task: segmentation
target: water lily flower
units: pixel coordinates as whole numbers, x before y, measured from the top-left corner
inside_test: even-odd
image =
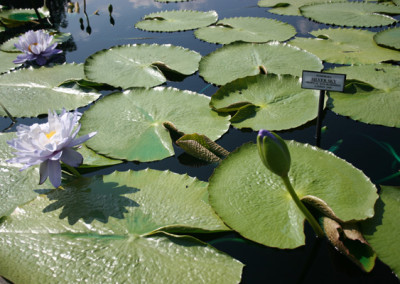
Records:
[[[42,30],[34,31],[30,30],[23,35],[19,37],[19,42],[14,44],[17,49],[23,52],[23,54],[17,56],[17,60],[12,61],[17,64],[23,63],[27,61],[31,61],[35,60],[38,65],[44,65],[51,56],[57,54],[62,53],[62,50],[56,49],[57,43],[51,44],[53,37],[47,33]]]
[[[56,112],[49,112],[48,117],[48,122],[41,124],[36,123],[31,126],[23,125],[17,126],[17,138],[6,142],[18,151],[14,153],[17,156],[7,161],[11,163],[18,163],[23,164],[21,171],[33,165],[40,164],[40,179],[39,184],[42,184],[49,177],[50,182],[57,188],[61,185],[61,161],[70,166],[75,167],[79,166],[82,162],[83,158],[81,154],[75,151],[74,147],[78,146],[92,137],[97,133],[95,132],[76,138],[81,126],[78,122],[82,114],[77,111],[71,113],[63,109],[59,116]]]
[[[291,164],[291,160],[290,153],[286,144],[284,140],[276,134],[263,129],[259,131],[257,138],[257,144],[260,157],[265,166],[271,171],[276,174],[280,176],[287,176]]]

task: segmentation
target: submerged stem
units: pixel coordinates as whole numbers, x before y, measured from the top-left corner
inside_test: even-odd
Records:
[[[73,174],[78,177],[79,177],[83,176],[73,167],[65,163],[62,164]]]
[[[321,227],[318,223],[314,217],[301,201],[297,195],[293,187],[292,186],[288,176],[287,175],[285,176],[281,176],[282,179],[286,187],[297,206],[302,212],[309,223],[317,235],[317,237],[321,238],[324,237],[324,233]]]

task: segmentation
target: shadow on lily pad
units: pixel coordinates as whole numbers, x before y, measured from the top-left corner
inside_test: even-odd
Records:
[[[103,182],[101,175],[90,178],[81,178],[65,185],[64,189],[48,190],[36,190],[37,193],[46,195],[50,201],[55,201],[43,209],[43,214],[63,208],[60,214],[60,219],[68,218],[69,225],[75,224],[79,219],[83,219],[84,223],[90,224],[94,219],[104,223],[108,222],[109,217],[124,219],[124,213],[128,213],[127,207],[139,207],[139,204],[124,195],[137,192],[139,189],[123,186],[119,186],[118,183],[110,182]]]

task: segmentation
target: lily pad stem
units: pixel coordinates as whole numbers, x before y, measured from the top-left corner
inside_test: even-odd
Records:
[[[282,179],[286,187],[297,206],[302,212],[314,231],[317,235],[318,238],[323,238],[325,234],[321,227],[318,223],[314,217],[301,201],[297,195],[290,181],[288,176],[287,175],[285,176],[281,176]]]
[[[11,114],[0,101],[0,105],[6,113],[9,118],[15,123],[16,121]]]
[[[74,175],[78,177],[79,177],[83,176],[73,167],[65,163],[62,164]]]

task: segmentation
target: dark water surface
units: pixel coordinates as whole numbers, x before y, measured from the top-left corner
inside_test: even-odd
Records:
[[[297,36],[306,37],[310,31],[328,27],[298,16],[280,16],[269,13],[268,9],[257,7],[257,0],[197,0],[181,3],[158,3],[151,0],[87,0],[86,5],[87,19],[84,13],[83,1],[79,1],[80,13],[67,13],[65,1],[49,1],[49,7],[56,12],[52,17],[61,32],[68,32],[72,34],[72,40],[66,44],[65,60],[69,63],[74,62],[83,63],[87,57],[95,52],[115,45],[148,43],[171,44],[185,47],[205,55],[222,46],[200,41],[195,38],[192,31],[169,33],[156,33],[141,31],[134,28],[134,24],[147,14],[158,11],[182,9],[207,11],[214,10],[218,13],[220,19],[228,17],[251,16],[273,18],[292,24],[297,30]],[[242,283],[399,283],[397,279],[386,265],[378,261],[373,271],[368,274],[363,272],[324,241],[316,241],[310,228],[306,225],[306,246],[293,250],[280,250],[266,247],[247,241],[232,233],[227,235],[196,236],[210,243],[219,249],[238,259],[245,264]],[[389,143],[400,155],[400,129],[365,124],[335,114],[329,110],[325,110],[323,124],[327,129],[322,135],[321,148],[334,150],[335,154],[362,170],[374,183],[388,185],[400,185],[400,178],[386,179],[400,170],[400,166],[392,154],[385,151],[376,141]],[[207,182],[216,165],[204,165],[187,156],[181,149],[175,147],[176,155],[158,162],[146,163],[126,162],[91,174],[107,174],[116,170],[123,171],[130,169],[137,170],[149,167],[155,169],[163,170],[168,169],[174,172],[184,173]],[[232,128],[217,142],[230,151],[249,141],[255,142],[257,132],[239,130]],[[207,83],[197,73],[180,82],[169,82],[165,85],[211,95],[218,89]],[[278,133],[285,139],[291,139],[305,143],[315,144],[315,120],[299,128]],[[38,121],[48,121],[44,119],[18,119],[18,124],[31,124]],[[6,128],[10,122],[7,118],[0,118],[0,129]],[[24,5],[27,1],[8,1],[15,5]],[[108,11],[109,4],[113,5],[112,20]],[[97,9],[100,15],[93,15]],[[80,18],[84,20],[81,28]],[[15,131],[15,126],[10,130]]]

